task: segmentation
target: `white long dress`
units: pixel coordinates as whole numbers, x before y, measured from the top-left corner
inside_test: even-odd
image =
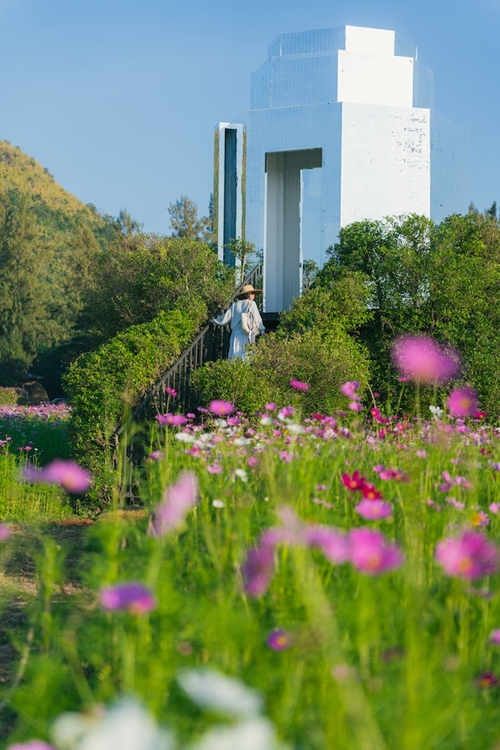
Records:
[[[244,332],[242,328],[242,313],[252,312],[254,319],[256,328],[254,333],[265,333],[265,329],[258,309],[254,300],[238,300],[221,316],[211,321],[221,326],[231,323],[231,335],[228,359],[239,358],[246,358],[245,345],[250,343],[250,339],[249,334]]]

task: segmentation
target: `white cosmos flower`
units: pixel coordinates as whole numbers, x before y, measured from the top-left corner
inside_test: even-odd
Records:
[[[181,687],[193,702],[204,708],[242,719],[258,715],[262,706],[262,700],[259,694],[237,679],[228,677],[210,668],[200,668],[181,671],[177,678]],[[232,750],[240,749],[239,744],[233,744]],[[262,750],[257,743],[251,750]]]
[[[230,727],[219,725],[208,730],[198,743],[193,746],[192,750],[288,750],[285,746],[281,745],[277,740],[273,724],[267,719],[263,717],[255,717]]]
[[[214,499],[212,502],[213,507],[220,509],[220,508],[224,508],[225,506],[224,502],[218,499]]]
[[[61,714],[55,721],[52,727],[52,739],[60,750],[172,750],[173,742],[170,734],[159,728],[152,716],[138,701],[132,698],[123,698],[100,715],[90,716],[72,713]]]
[[[238,437],[233,441],[233,445],[237,446],[238,447],[245,446],[252,442],[251,439],[243,437]]]
[[[192,443],[195,441],[195,437],[193,435],[183,432],[179,432],[175,434],[175,437],[178,441],[186,443]]]
[[[304,431],[304,427],[301,425],[294,423],[289,423],[287,427],[288,430],[293,433],[298,434],[302,433]]]
[[[246,471],[242,469],[235,469],[234,473],[235,477],[237,477],[243,481],[243,482],[247,482],[248,477]]]

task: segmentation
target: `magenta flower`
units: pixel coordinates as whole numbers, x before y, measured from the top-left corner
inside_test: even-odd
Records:
[[[245,592],[253,598],[258,598],[264,595],[267,591],[275,571],[274,558],[274,547],[266,544],[260,544],[262,545],[249,551],[245,562],[242,567],[242,572]]]
[[[291,379],[290,382],[290,386],[295,389],[301,391],[305,391],[309,390],[310,386],[309,384],[296,379]]]
[[[11,529],[8,525],[4,524],[0,524],[0,541],[5,541],[10,538],[10,537],[12,533]]]
[[[174,389],[168,386],[165,387],[165,392],[172,398],[176,398],[177,396],[177,391]]]
[[[41,740],[35,739],[26,742],[9,745],[7,750],[57,750],[52,746]]]
[[[293,644],[293,638],[291,634],[285,630],[280,628],[272,630],[266,639],[266,643],[269,648],[274,651],[283,651],[289,649]]]
[[[403,561],[403,555],[399,548],[395,545],[388,542],[383,534],[379,531],[366,528],[352,529],[349,535],[351,547],[350,558],[351,562],[356,569],[362,573],[369,575],[376,575],[387,572],[401,566]]]
[[[491,632],[491,633],[489,637],[489,643],[493,645],[500,645],[500,629],[496,629]]]
[[[107,587],[101,588],[99,592],[99,598],[101,606],[108,611],[125,610],[135,615],[139,615],[150,611],[156,608],[157,604],[155,597],[148,588],[141,583],[137,582],[130,582]]]
[[[222,473],[223,469],[222,468],[217,462],[218,461],[214,461],[214,463],[206,466],[208,473],[213,474],[218,474]]]
[[[40,482],[50,484],[58,484],[69,493],[82,493],[89,489],[92,479],[91,473],[74,462],[60,459],[56,459],[40,470],[32,466],[27,466],[23,472],[23,478],[31,482]]]
[[[460,388],[455,388],[449,396],[447,404],[451,415],[455,417],[460,417],[473,416],[478,408],[477,394],[475,390],[467,386]]]
[[[152,536],[161,537],[170,531],[178,528],[183,522],[188,512],[199,501],[199,490],[197,477],[193,472],[187,471],[183,471],[180,475],[176,483],[166,490],[163,501],[158,505],[152,515],[150,523],[149,532]]]
[[[274,402],[270,402],[265,405],[265,409],[268,411],[275,411],[277,407],[277,406]]]
[[[350,545],[348,537],[342,532],[332,527],[326,526],[308,524],[305,528],[305,539],[308,544],[319,549],[329,561],[335,564],[342,564],[348,561],[350,557]]]
[[[366,520],[377,520],[388,517],[392,515],[392,505],[382,500],[370,500],[365,498],[359,502],[355,509],[360,516]]]
[[[349,399],[357,400],[361,397],[355,392],[360,388],[360,383],[357,381],[349,381],[340,386],[340,391]]]
[[[352,476],[346,473],[342,474],[342,482],[349,490],[354,491],[361,490],[366,483],[366,479],[359,474],[361,473],[357,470],[353,472]]]
[[[444,539],[436,545],[436,559],[444,569],[445,575],[467,579],[473,579],[495,573],[498,567],[499,556],[497,547],[480,531],[465,530],[460,537]]]
[[[188,422],[188,418],[180,414],[176,414],[168,413],[164,415],[159,414],[155,417],[162,426],[182,426]]]
[[[458,355],[453,351],[447,351],[431,338],[426,336],[417,336],[407,335],[396,339],[392,348],[392,356],[394,364],[401,375],[422,383],[445,382],[454,376],[458,371],[460,365]]]
[[[351,401],[348,406],[348,407],[351,411],[360,412],[364,409],[363,408],[362,404],[358,401]]]
[[[485,689],[489,689],[498,686],[500,682],[496,675],[492,672],[484,672],[476,676],[475,683],[478,688]]]
[[[212,400],[209,405],[209,411],[218,416],[227,416],[235,410],[235,406],[231,402],[222,400]]]

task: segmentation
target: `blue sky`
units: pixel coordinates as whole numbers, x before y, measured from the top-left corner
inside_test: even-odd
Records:
[[[435,109],[471,133],[470,197],[481,210],[500,200],[500,43],[500,0],[454,0],[378,0],[253,0],[249,2],[210,0],[0,0],[0,139],[11,141],[43,164],[68,191],[113,217],[124,207],[149,231],[169,233],[168,205],[184,193],[194,200],[205,215],[212,186],[213,128],[218,121],[232,121],[248,108],[250,74],[266,60],[268,44],[280,33],[348,24],[393,29],[418,46],[420,61],[435,72]]]

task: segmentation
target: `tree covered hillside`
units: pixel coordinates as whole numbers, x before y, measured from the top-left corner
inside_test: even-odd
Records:
[[[84,304],[85,290],[89,280],[93,258],[103,250],[117,234],[116,223],[109,217],[100,216],[93,207],[87,206],[59,186],[47,170],[19,149],[6,142],[0,142],[0,386],[18,383],[39,353],[72,337],[78,316]]]

